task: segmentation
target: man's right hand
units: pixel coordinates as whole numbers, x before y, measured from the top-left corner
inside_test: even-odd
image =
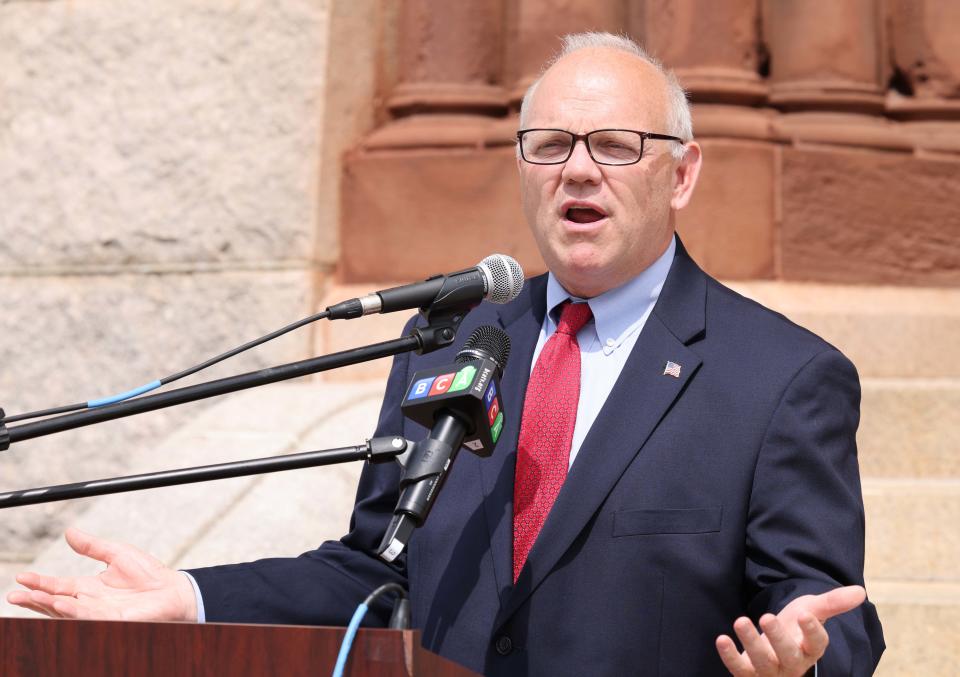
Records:
[[[14,590],[6,596],[9,602],[55,618],[103,620],[128,620],[197,621],[197,610],[194,590],[186,575],[166,566],[153,557],[130,545],[102,540],[71,527],[64,534],[70,547],[79,554],[106,563],[106,570],[95,576],[73,577],[58,577],[26,572],[17,576],[16,581],[30,590]]]

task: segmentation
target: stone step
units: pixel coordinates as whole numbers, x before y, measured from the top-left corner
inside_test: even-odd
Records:
[[[950,378],[933,379],[929,378],[906,379],[902,378],[863,378],[862,385],[861,423],[858,435],[859,457],[862,476],[891,478],[902,477],[960,478],[960,379]]]
[[[960,289],[907,287],[862,286],[750,281],[727,283],[731,288],[783,314],[834,344],[853,361],[862,377],[925,377],[936,378],[960,376]]]
[[[867,586],[870,598],[876,606],[882,623],[887,647],[875,674],[881,677],[922,675],[926,677],[953,677],[960,665],[960,589],[960,583],[924,582],[868,579]]]
[[[936,581],[960,584],[960,479],[889,479],[867,478],[862,483],[866,515],[866,576],[871,579],[891,579],[905,581]]]
[[[853,360],[862,377],[918,377],[933,378],[960,377],[960,289],[835,285],[770,281],[727,281],[728,285],[740,293],[784,314],[834,344]],[[317,351],[326,352],[397,337],[410,313],[369,316],[358,320],[322,323],[317,332]],[[360,285],[334,285],[320,302],[321,309],[338,301],[399,284],[393,281]],[[338,371],[324,378],[335,380],[382,378],[390,368],[387,359]]]

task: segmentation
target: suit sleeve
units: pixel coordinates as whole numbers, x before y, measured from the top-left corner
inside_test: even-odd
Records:
[[[390,565],[376,557],[376,550],[391,518],[397,501],[400,467],[394,462],[374,465],[368,463],[362,472],[348,534],[339,541],[327,541],[317,549],[296,557],[263,559],[253,562],[187,570],[195,579],[202,596],[207,622],[277,623],[319,625],[347,625],[358,604],[377,586],[393,581],[407,587],[405,555]],[[403,434],[403,418],[399,408],[408,381],[409,353],[395,357],[374,437]],[[385,626],[390,614],[390,602],[382,599],[365,616],[364,625]]]
[[[818,594],[842,585],[863,584],[864,544],[864,513],[857,458],[856,431],[859,421],[860,386],[855,368],[841,353],[833,349],[817,354],[799,370],[787,387],[770,421],[757,462],[748,515],[746,577],[749,615],[756,621],[764,612],[778,613],[789,601],[804,594]],[[862,606],[825,623],[831,641],[817,668],[819,677],[873,674],[885,645],[874,605],[867,601]]]

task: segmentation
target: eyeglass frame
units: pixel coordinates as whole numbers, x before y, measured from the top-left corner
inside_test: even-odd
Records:
[[[585,134],[576,134],[567,130],[555,128],[529,128],[517,131],[517,142],[521,157],[526,163],[538,165],[557,165],[566,163],[572,155],[577,143],[582,140],[592,161],[599,165],[610,166],[628,166],[639,163],[644,156],[644,144],[647,139],[676,141],[682,143],[686,143],[682,138],[674,136],[636,130],[617,128],[606,128],[593,130]],[[641,144],[639,157],[632,162],[620,163],[612,163],[599,161],[594,156],[588,138],[589,136],[599,132],[629,132],[637,134],[641,137]],[[563,160],[548,162],[538,162],[529,160],[524,156],[522,139],[524,134],[534,131],[549,131],[566,133],[573,138],[567,155]]]

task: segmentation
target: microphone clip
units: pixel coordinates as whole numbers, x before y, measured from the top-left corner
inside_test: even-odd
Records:
[[[427,326],[413,329],[412,334],[419,341],[420,346],[415,352],[420,355],[426,354],[446,347],[452,344],[456,338],[459,327],[467,313],[461,310],[439,309],[426,309],[419,312],[426,322]]]

